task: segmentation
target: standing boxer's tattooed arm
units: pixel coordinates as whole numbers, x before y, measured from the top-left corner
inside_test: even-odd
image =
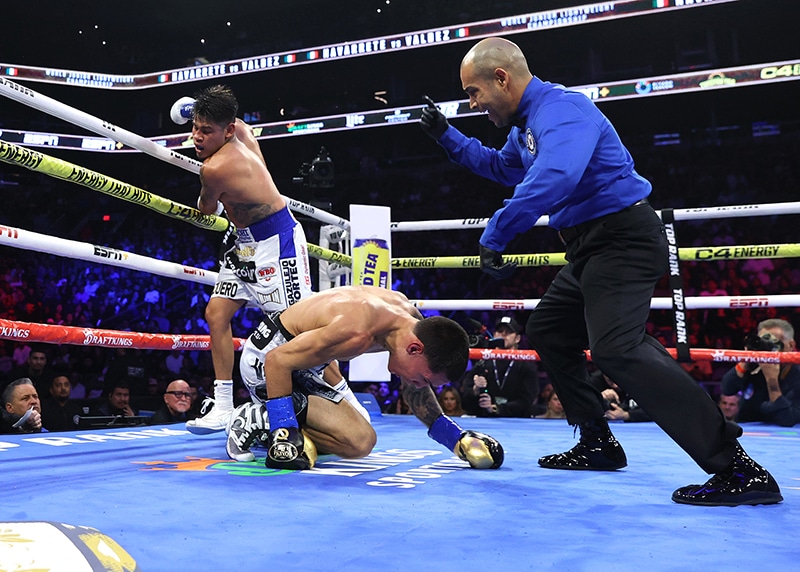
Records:
[[[430,386],[418,388],[404,382],[401,385],[403,397],[408,405],[411,412],[429,428],[439,416],[443,413],[433,390]]]

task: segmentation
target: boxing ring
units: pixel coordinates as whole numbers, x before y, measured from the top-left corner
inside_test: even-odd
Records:
[[[613,431],[628,453],[629,467],[615,472],[541,470],[537,463],[539,456],[567,449],[575,439],[565,422],[547,420],[462,418],[461,426],[491,434],[505,446],[505,464],[497,471],[474,471],[426,436],[425,428],[414,416],[382,415],[371,409],[379,443],[365,459],[345,460],[323,454],[313,470],[296,472],[266,469],[261,455],[252,463],[235,463],[226,458],[223,435],[192,436],[181,425],[101,429],[63,433],[0,436],[0,570],[10,563],[56,569],[72,570],[61,552],[25,536],[29,524],[59,523],[96,529],[117,543],[130,558],[118,557],[105,544],[108,569],[189,571],[279,569],[417,570],[556,569],[563,570],[620,570],[753,569],[769,562],[776,570],[794,569],[799,554],[787,533],[800,519],[800,430],[745,423],[742,446],[775,476],[786,500],[776,506],[724,508],[688,507],[671,502],[674,488],[708,478],[654,423],[614,424]],[[227,221],[53,157],[0,141],[0,160],[83,185],[205,229],[226,231]],[[212,286],[215,272],[3,225],[0,229],[1,245],[125,268]],[[208,350],[208,337],[77,328],[0,319],[0,339],[165,350]],[[162,147],[147,145],[142,138],[21,87],[19,100],[116,139],[186,170],[197,173],[199,163]],[[680,297],[684,309],[798,306],[800,295]],[[675,220],[800,213],[800,203],[675,210]],[[525,311],[534,308],[538,300],[414,300],[421,310]],[[800,354],[780,354],[729,349],[689,348],[692,359],[800,363]],[[478,268],[477,256],[393,259],[393,268]],[[488,219],[392,223],[393,232],[481,228]],[[741,246],[724,258],[797,257],[799,244]],[[509,255],[520,267],[565,264],[562,253]],[[289,199],[290,208],[347,231],[348,221]],[[675,260],[716,260],[721,247],[676,248]],[[472,349],[471,358],[536,359],[535,352]],[[310,243],[311,256],[346,267],[351,257]],[[674,298],[653,298],[653,309],[675,309]]]
[[[1,531],[11,522],[56,522],[96,528],[122,546],[143,571],[302,570],[531,570],[535,569],[580,570],[754,570],[768,562],[773,570],[795,570],[798,551],[787,535],[800,518],[800,430],[746,424],[741,442],[747,451],[769,468],[782,487],[784,502],[775,506],[726,508],[688,507],[670,501],[672,489],[707,478],[676,445],[652,423],[615,424],[613,430],[628,454],[629,467],[617,472],[557,471],[538,468],[537,457],[572,446],[572,432],[559,420],[493,419],[460,419],[462,426],[491,434],[503,443],[507,459],[497,471],[472,471],[429,438],[417,418],[397,415],[372,417],[379,438],[372,456],[347,462],[322,455],[313,471],[276,472],[263,467],[263,456],[250,464],[227,460],[221,435],[195,436],[176,426],[85,431],[44,435],[0,436]],[[0,534],[0,563],[9,561],[1,556],[7,535]]]

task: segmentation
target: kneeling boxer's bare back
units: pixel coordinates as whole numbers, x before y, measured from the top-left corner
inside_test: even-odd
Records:
[[[282,468],[308,468],[310,463],[303,455],[303,440],[292,403],[293,373],[313,369],[338,360],[346,361],[362,354],[389,351],[388,370],[400,378],[403,395],[412,411],[429,429],[429,435],[477,468],[498,468],[503,460],[502,446],[491,437],[463,430],[442,412],[433,389],[462,377],[468,361],[467,333],[455,321],[439,316],[424,318],[403,293],[369,286],[351,286],[332,289],[303,299],[281,313],[278,326],[286,338],[285,343],[269,348],[263,356],[263,370],[266,389],[266,407],[269,425],[267,466]],[[322,451],[348,458],[362,457],[370,453],[376,442],[375,433],[370,424],[346,401],[333,402],[311,395],[308,399],[307,416],[302,428]],[[243,378],[247,366],[243,355]],[[246,343],[251,344],[258,331]]]

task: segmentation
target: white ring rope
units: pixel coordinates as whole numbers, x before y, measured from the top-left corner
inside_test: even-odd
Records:
[[[12,227],[0,225],[0,245],[4,244],[13,247],[88,261],[100,264],[106,264],[199,283],[214,286],[217,276],[217,272],[152,258],[108,247],[59,238]],[[309,256],[343,265],[350,266],[352,261],[351,257],[313,244],[307,244]]]
[[[213,286],[216,280],[217,272],[152,258],[112,248],[54,237],[12,227],[0,226],[0,245],[3,245],[102,264],[137,270],[166,277],[185,280]]]
[[[800,202],[786,202],[782,203],[740,205],[713,207],[706,207],[674,210],[675,221],[703,220],[709,218],[727,218],[792,214],[800,214]],[[468,228],[485,228],[490,218],[469,218],[467,219],[456,219],[421,221],[393,222],[391,226],[391,232],[406,232],[448,230],[462,230]],[[549,226],[549,219],[546,215],[539,218],[533,226]],[[661,210],[656,213],[661,217]]]
[[[196,174],[199,174],[202,163],[158,144],[151,140],[117,126],[4,78],[0,76],[0,94],[25,105],[54,116],[73,124],[131,147],[156,158]],[[350,230],[350,224],[347,220],[312,206],[284,196],[290,209],[305,214],[322,222]]]
[[[105,264],[213,286],[217,276],[217,272],[156,259],[112,248],[54,237],[8,226],[0,226],[0,244],[18,248],[83,260],[100,264]],[[687,297],[683,300],[687,309],[731,309],[765,307],[785,307],[800,306],[800,295],[788,294],[784,295],[721,296],[707,296]],[[419,309],[448,311],[465,310],[489,311],[532,310],[539,303],[539,299],[501,300],[484,299],[480,300],[411,300]],[[672,298],[652,298],[651,309],[667,310],[672,308]],[[320,257],[326,253],[338,254],[315,246],[320,252]]]
[[[732,309],[778,307],[791,307],[800,306],[800,294],[786,294],[784,295],[715,296],[707,296],[685,297],[684,302],[686,310],[701,309]],[[449,300],[410,300],[416,307],[423,310],[456,311],[460,310],[491,311],[521,311],[534,309],[541,299],[495,300],[490,299],[474,300],[465,300],[451,299]],[[672,298],[662,297],[651,298],[651,309],[658,310],[672,310]]]
[[[88,130],[139,150],[147,154],[192,172],[199,173],[202,163],[174,151],[161,146],[154,142],[130,131],[121,128],[28,88],[15,83],[7,79],[0,77],[0,94],[28,106],[51,115]]]

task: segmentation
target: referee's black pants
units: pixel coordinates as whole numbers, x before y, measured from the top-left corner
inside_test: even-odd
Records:
[[[574,425],[604,417],[601,394],[589,384],[584,350],[590,348],[592,361],[610,378],[626,391],[678,445],[683,448],[706,473],[717,473],[726,468],[732,459],[737,437],[743,432],[738,425],[725,419],[719,408],[705,391],[666,351],[656,340],[645,333],[654,287],[668,267],[668,247],[663,224],[649,203],[633,206],[584,226],[566,245],[567,265],[562,268],[531,315],[526,327],[527,336],[540,357],[566,412],[569,423]]]

